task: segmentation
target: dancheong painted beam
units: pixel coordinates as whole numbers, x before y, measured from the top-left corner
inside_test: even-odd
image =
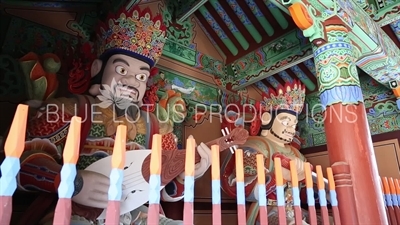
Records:
[[[380,83],[388,87],[389,81],[396,79],[400,71],[400,51],[390,38],[380,27],[358,4],[351,0],[347,1],[337,0],[339,1],[312,1],[303,1],[306,9],[310,12],[314,12],[312,19],[314,23],[311,27],[303,32],[304,36],[308,37],[315,40],[320,39],[325,39],[326,35],[323,26],[326,21],[333,18],[339,18],[349,28],[350,32],[349,36],[352,42],[357,58],[356,64],[368,74]],[[233,89],[237,90],[274,74],[286,68],[270,71],[269,62],[266,67],[257,71],[253,71],[246,77],[233,83]],[[283,11],[290,14],[287,8],[288,4],[302,1],[286,1],[272,0],[271,2],[278,6]],[[310,51],[300,57],[294,57],[297,59],[290,61],[290,66],[300,63],[312,55]],[[291,51],[287,56],[293,60],[293,49],[286,50]],[[279,61],[284,61],[288,59],[283,58]]]

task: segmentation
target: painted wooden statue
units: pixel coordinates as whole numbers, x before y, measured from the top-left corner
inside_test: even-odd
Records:
[[[108,198],[109,178],[98,173],[84,169],[98,160],[111,155],[117,126],[121,124],[127,125],[127,150],[150,149],[152,135],[156,133],[162,134],[163,142],[163,150],[177,150],[177,140],[173,132],[173,123],[169,120],[160,121],[143,102],[146,90],[146,84],[153,71],[154,67],[161,56],[165,40],[165,28],[161,15],[153,16],[149,8],[143,10],[136,6],[128,10],[123,7],[118,13],[109,15],[105,22],[100,22],[97,31],[97,38],[95,43],[97,58],[88,57],[76,62],[76,68],[71,70],[69,83],[71,91],[80,94],[87,90],[90,95],[76,95],[72,98],[50,98],[34,111],[30,112],[32,116],[28,123],[26,148],[21,158],[21,170],[18,176],[19,188],[28,191],[40,191],[56,193],[60,178],[62,149],[64,145],[71,117],[76,114],[82,118],[82,135],[80,157],[78,163],[79,172],[75,180],[75,190],[73,198],[73,209],[72,224],[94,224],[107,205]],[[184,173],[173,178],[162,191],[162,200],[172,202],[181,200],[183,196],[183,181]],[[175,110],[168,116],[176,122],[182,122],[186,115],[186,105],[178,93],[168,93],[166,100],[170,108]],[[138,224],[146,224],[147,208],[143,206],[121,216],[121,224],[125,225]],[[210,165],[210,151],[206,145],[199,145],[198,152],[202,159],[196,166],[196,178],[202,176]],[[183,223],[160,216],[160,224],[174,225]],[[52,212],[42,220],[41,224],[52,224]],[[159,113],[166,109],[158,109]]]
[[[299,148],[295,147],[291,144],[296,136],[297,115],[301,112],[304,104],[305,94],[305,89],[300,82],[295,81],[279,88],[276,92],[272,90],[264,96],[264,104],[260,108],[260,120],[253,123],[261,122],[261,133],[257,136],[250,136],[245,144],[238,147],[243,149],[244,155],[245,189],[246,200],[250,202],[257,202],[258,197],[257,178],[256,155],[261,152],[265,157],[265,169],[267,176],[266,183],[269,218],[269,224],[278,224],[278,217],[276,204],[277,198],[282,196],[277,196],[275,190],[275,184],[273,159],[276,157],[281,157],[284,175],[286,181],[285,195],[287,206],[286,212],[287,212],[288,223],[294,222],[294,213],[291,206],[292,201],[290,187],[290,160],[296,161],[299,180],[305,180],[304,167],[305,157],[299,152]],[[221,169],[222,173],[221,180],[223,190],[230,196],[236,198],[236,190],[235,159],[230,153],[225,160]],[[257,210],[254,209],[255,213],[253,220],[257,215]]]

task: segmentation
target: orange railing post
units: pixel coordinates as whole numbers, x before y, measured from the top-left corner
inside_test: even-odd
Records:
[[[76,164],[79,157],[80,140],[81,126],[81,118],[74,116],[71,120],[66,142],[63,153],[63,158],[64,162],[63,166],[61,170],[61,181],[58,188],[58,192],[59,198],[57,203],[53,220],[53,225],[66,224],[70,224],[70,222],[72,211],[72,204],[71,200],[74,190],[74,180],[76,176]]]
[[[0,223],[5,225],[10,224],[12,212],[12,197],[17,187],[17,182],[16,177],[19,172],[20,168],[20,158],[24,149],[25,141],[26,126],[28,113],[28,106],[20,104],[17,108],[4,148],[6,157],[0,167],[1,172],[0,183]]]

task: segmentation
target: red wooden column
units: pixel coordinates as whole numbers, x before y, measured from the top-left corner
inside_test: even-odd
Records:
[[[354,47],[348,37],[348,31],[346,27],[341,25],[340,20],[325,22],[325,39],[330,42],[319,41],[314,43],[319,45],[314,48],[314,53],[321,104],[325,110],[324,115],[324,121],[329,158],[333,168],[335,180],[340,181],[337,188],[339,208],[341,212],[341,224],[388,224],[384,204],[373,146],[362,95],[354,55]]]

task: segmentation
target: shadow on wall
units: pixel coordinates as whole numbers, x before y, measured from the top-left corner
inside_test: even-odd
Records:
[[[372,135],[384,133],[399,130],[400,126],[400,110],[397,109],[396,102],[396,98],[391,90],[385,87],[377,82],[369,76],[364,73],[360,73],[360,80],[364,98],[364,103],[369,123],[370,129]],[[322,109],[319,104],[320,104],[318,93],[314,93],[307,96],[305,104],[306,104],[304,112],[300,115],[299,124],[300,135],[305,141],[302,148],[324,145],[326,144],[326,138],[324,129]]]

